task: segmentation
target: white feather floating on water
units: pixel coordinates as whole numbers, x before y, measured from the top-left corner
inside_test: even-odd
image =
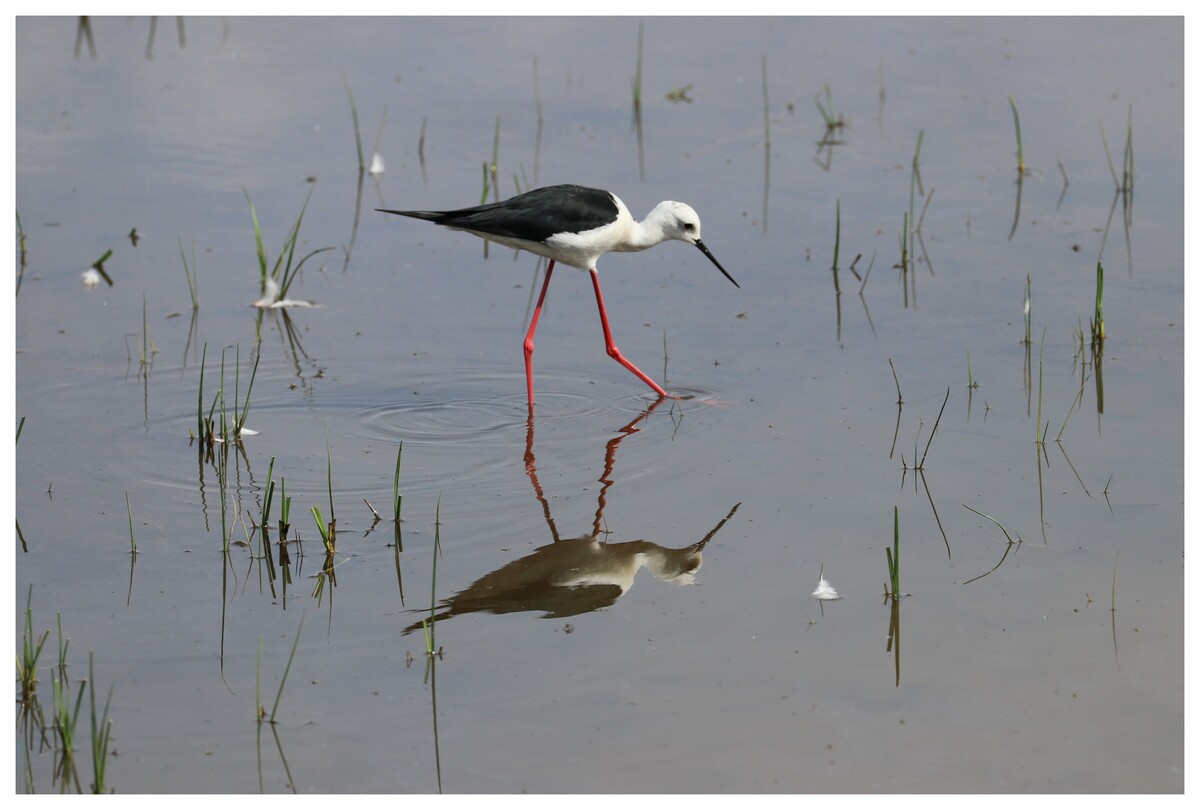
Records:
[[[265,298],[252,304],[251,306],[262,309],[303,308],[316,308],[322,306],[313,301],[294,299],[285,299],[274,301]]]
[[[250,305],[262,309],[273,309],[299,307],[304,308],[311,308],[320,306],[317,302],[293,299],[278,299],[279,292],[278,285],[274,278],[268,277],[266,281],[266,291],[262,298]]]
[[[824,579],[823,575],[821,575],[816,590],[812,593],[812,597],[821,600],[836,600],[842,598],[834,588]]]
[[[385,169],[385,164],[383,159],[380,154],[376,152],[373,155],[372,161],[368,170],[368,173],[372,175],[379,175],[384,173]]]
[[[82,274],[83,283],[86,289],[93,289],[98,285],[101,279],[101,275],[94,267],[86,269]]]

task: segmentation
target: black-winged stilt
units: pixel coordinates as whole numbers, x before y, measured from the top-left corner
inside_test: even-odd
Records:
[[[452,229],[464,231],[511,248],[523,250],[551,259],[523,346],[529,405],[534,403],[532,364],[534,336],[555,262],[586,270],[591,274],[608,354],[664,398],[671,395],[622,355],[613,341],[595,263],[605,252],[637,252],[673,239],[693,244],[702,251],[731,282],[740,287],[702,242],[699,216],[688,204],[671,201],[660,202],[641,223],[635,220],[623,202],[611,192],[573,185],[558,185],[533,190],[496,203],[448,211],[407,211],[376,209],[382,212],[427,220]]]

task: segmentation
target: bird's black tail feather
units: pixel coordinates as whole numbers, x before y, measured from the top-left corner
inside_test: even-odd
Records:
[[[423,211],[407,211],[384,209],[375,209],[380,212],[398,215],[436,222],[443,217],[445,212]]]

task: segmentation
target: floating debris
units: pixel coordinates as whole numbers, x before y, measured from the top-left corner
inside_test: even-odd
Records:
[[[255,302],[251,306],[264,309],[297,308],[314,308],[322,306],[316,302],[296,299],[284,299],[276,301],[272,301],[269,297],[265,297]]]
[[[372,175],[379,175],[384,173],[385,169],[385,164],[383,159],[380,154],[377,152],[373,154],[372,161],[368,170],[368,173]]]
[[[818,585],[811,596],[820,600],[835,600],[843,598],[838,593],[824,578],[822,573],[819,579]]]
[[[262,298],[255,302],[251,306],[262,309],[272,308],[273,309],[298,307],[303,308],[311,308],[321,306],[315,302],[295,299],[277,299],[279,292],[278,284],[274,278],[268,277],[266,281],[266,291]]]
[[[685,102],[691,104],[693,99],[687,95],[694,85],[689,84],[681,88],[675,88],[668,92],[665,97],[669,101],[676,103]]]
[[[101,280],[101,276],[95,267],[90,267],[81,274],[85,288],[90,290],[98,286]]]

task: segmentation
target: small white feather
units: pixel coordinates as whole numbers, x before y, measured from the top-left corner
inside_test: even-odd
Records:
[[[841,598],[837,591],[821,575],[817,588],[812,594],[814,598],[822,600],[835,600]]]

